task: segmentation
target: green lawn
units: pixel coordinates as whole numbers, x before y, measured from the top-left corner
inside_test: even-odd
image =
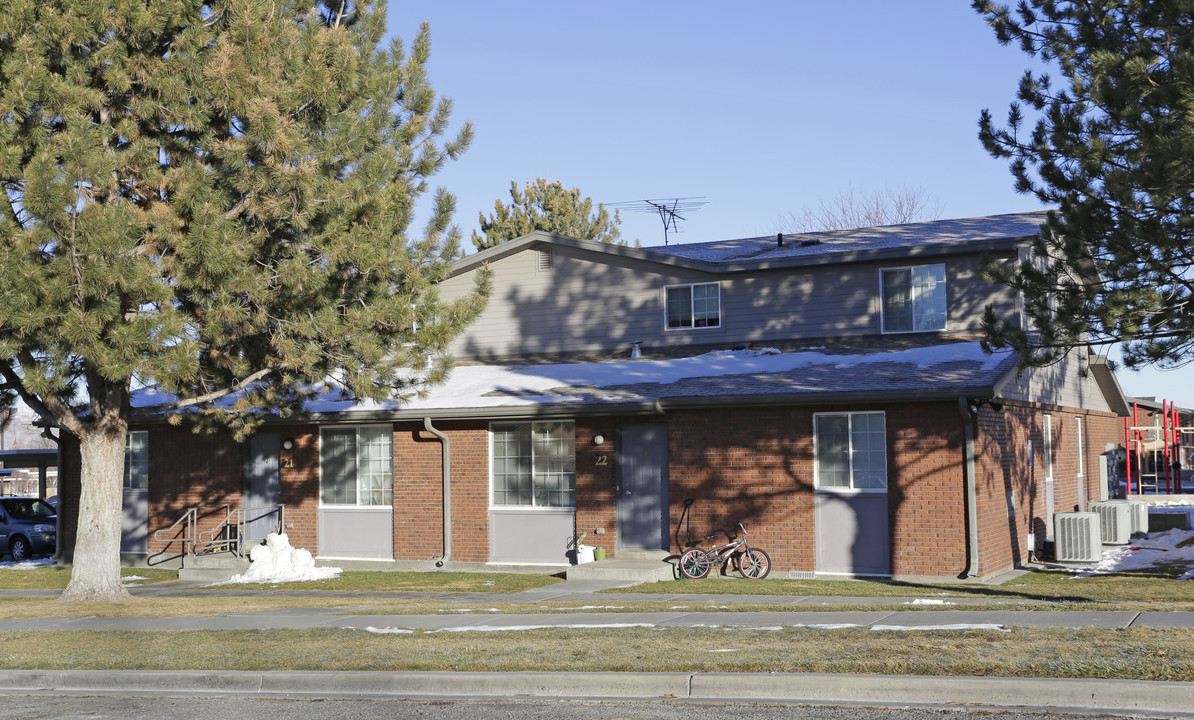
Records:
[[[1080,578],[1069,572],[1035,570],[999,585],[960,583],[918,583],[893,581],[745,580],[734,577],[685,580],[641,585],[610,591],[649,594],[664,593],[692,593],[742,595],[826,596],[872,598],[922,596],[947,598],[954,597],[1060,602],[1175,603],[1194,603],[1194,581],[1169,579],[1168,573],[1118,573]]]
[[[512,593],[563,581],[559,577],[538,574],[438,572],[346,571],[333,579],[305,582],[262,584],[236,584],[211,586],[207,589],[228,591],[289,590],[367,591],[468,592]],[[70,579],[71,569],[52,565],[30,569],[0,569],[0,590],[20,590],[35,589],[58,590],[65,588]],[[152,568],[124,568],[121,576],[146,578],[142,580],[128,580],[127,585],[139,585],[178,579],[176,570]]]
[[[0,590],[29,590],[33,589],[60,590],[65,588],[70,580],[72,569],[68,567],[46,566],[30,569],[0,569]],[[151,568],[123,568],[122,577],[128,578],[139,577],[145,580],[127,580],[126,585],[138,585],[177,579],[177,571]]]
[[[292,630],[157,632],[46,631],[5,633],[0,665],[13,669],[294,670],[622,671],[755,672],[793,672],[1096,678],[1194,681],[1194,631],[1186,629],[1075,629],[1015,628],[1008,632],[981,630],[897,632],[877,632],[859,628],[838,629],[788,628],[780,630],[657,627],[606,629],[548,629],[511,632],[411,633],[378,633],[361,630]]]

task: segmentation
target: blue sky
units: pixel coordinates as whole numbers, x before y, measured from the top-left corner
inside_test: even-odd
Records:
[[[672,242],[695,242],[775,233],[785,213],[832,199],[851,188],[864,192],[903,187],[920,188],[940,206],[940,217],[967,217],[1041,209],[1034,198],[1015,193],[1006,164],[987,155],[977,141],[977,120],[983,107],[1002,119],[1030,58],[1014,47],[1003,47],[965,0],[889,2],[813,3],[800,0],[730,4],[705,0],[591,3],[551,1],[416,0],[390,3],[390,34],[410,41],[423,20],[430,24],[433,39],[429,75],[433,88],[455,101],[454,122],[472,121],[477,137],[468,152],[435,179],[457,196],[457,221],[467,237],[499,198],[507,201],[510,180],[522,184],[542,175],[604,203],[700,195],[707,204],[688,215]],[[1163,397],[1194,408],[1194,369],[1161,373],[1120,371],[1119,380],[1128,394]],[[647,246],[663,243],[663,225],[655,214],[622,213],[622,236]]]

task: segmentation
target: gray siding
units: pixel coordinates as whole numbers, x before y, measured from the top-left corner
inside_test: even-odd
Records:
[[[540,249],[529,248],[493,262],[493,293],[484,315],[455,342],[452,351],[461,360],[575,352],[629,353],[632,342],[641,341],[648,347],[780,341],[880,333],[879,302],[879,269],[901,265],[877,262],[717,275],[564,247],[554,246],[551,269],[540,269]],[[990,302],[1002,313],[1015,313],[1015,299],[1009,292],[977,278],[980,260],[976,255],[944,258],[947,280],[948,332],[977,330],[982,309]],[[668,330],[664,328],[664,289],[671,284],[721,282],[721,328]],[[460,297],[471,288],[474,276],[470,271],[444,282],[440,292],[445,301]]]
[[[1029,368],[1012,375],[998,391],[1000,397],[1095,411],[1113,411],[1099,387],[1092,373],[1081,374],[1077,355],[1085,350],[1075,350],[1062,361],[1054,365],[1042,368]]]

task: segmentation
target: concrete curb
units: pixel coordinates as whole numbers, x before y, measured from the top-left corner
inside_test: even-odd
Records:
[[[699,673],[429,672],[324,672],[314,671],[222,672],[200,671],[68,671],[0,670],[0,693],[140,694],[194,696],[346,697],[357,696],[404,698],[451,697],[517,697],[671,699],[710,701],[748,700],[818,704],[905,705],[954,705],[1035,708],[1162,714],[1169,717],[1194,717],[1194,683],[1150,681],[933,676],[894,676],[843,674]]]

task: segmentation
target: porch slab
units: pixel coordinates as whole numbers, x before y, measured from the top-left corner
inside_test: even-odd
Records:
[[[676,566],[662,559],[622,559],[611,559],[570,566],[566,571],[566,580],[597,580],[622,584],[637,584],[676,580]]]
[[[248,557],[242,557],[229,553],[216,553],[208,555],[197,555],[184,558],[178,573],[179,580],[190,582],[198,582],[213,583],[226,581],[235,575],[246,572],[250,563]]]

